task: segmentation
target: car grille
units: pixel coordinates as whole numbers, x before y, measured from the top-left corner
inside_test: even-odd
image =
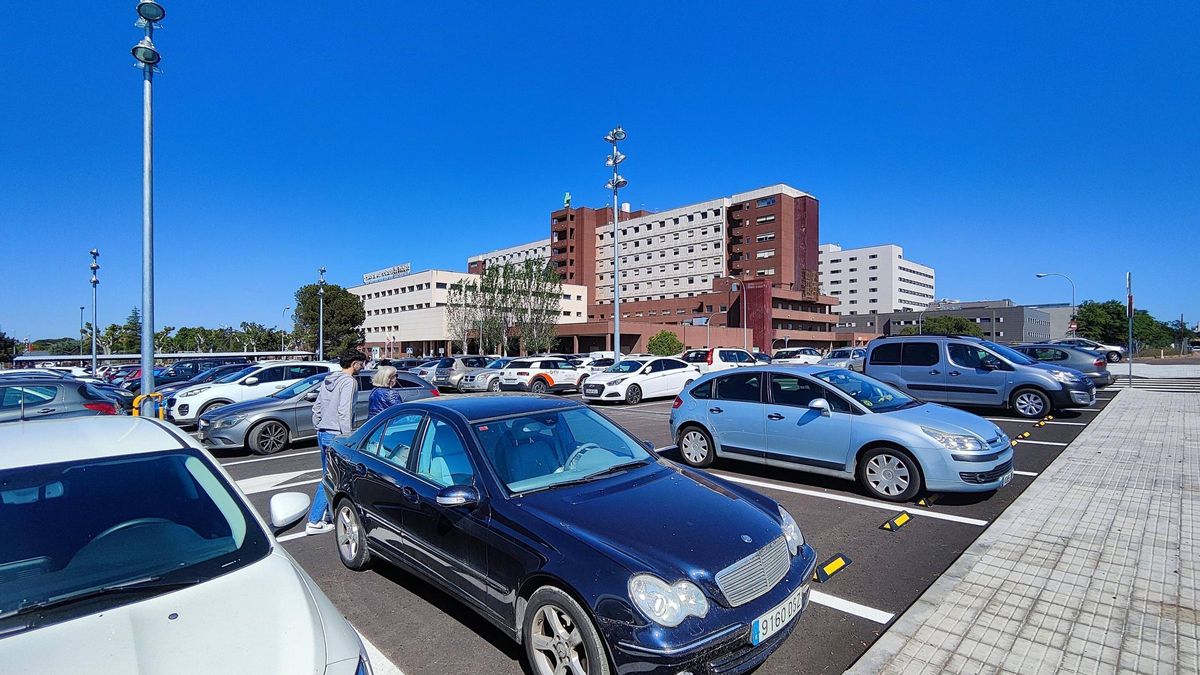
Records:
[[[780,537],[752,554],[719,571],[715,576],[717,584],[729,605],[735,607],[746,603],[764,594],[776,585],[786,574],[789,568],[790,558],[785,538]]]
[[[983,484],[993,482],[1001,478],[1011,470],[1012,466],[1012,461],[1011,459],[991,470],[986,472],[960,472],[960,478],[965,482],[973,484]]]

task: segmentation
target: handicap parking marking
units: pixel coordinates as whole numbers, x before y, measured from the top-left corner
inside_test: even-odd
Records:
[[[894,618],[894,614],[840,598],[813,589],[810,593],[810,601],[849,614],[880,624],[888,624]]]
[[[903,506],[899,504],[883,502],[808,489],[782,485],[774,483],[746,478],[721,472],[710,472],[726,480],[746,485],[765,488],[858,505],[895,512]],[[911,512],[915,516],[926,517],[982,527],[988,526],[989,521],[923,510]]]

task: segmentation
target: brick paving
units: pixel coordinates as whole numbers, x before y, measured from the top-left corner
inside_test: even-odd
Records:
[[[1200,395],[1142,391],[1124,390],[1065,451],[847,672],[854,673],[1194,673],[1198,671],[1196,519],[1200,505]]]

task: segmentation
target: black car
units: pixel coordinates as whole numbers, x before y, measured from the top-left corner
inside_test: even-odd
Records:
[[[361,570],[380,557],[447,591],[524,646],[532,673],[743,673],[761,664],[790,635],[807,603],[816,556],[793,519],[774,500],[718,478],[662,459],[624,430],[587,406],[553,397],[485,395],[478,397],[408,403],[387,409],[350,436],[338,438],[331,447],[323,480],[332,505],[339,557],[348,568]]]
[[[169,366],[160,374],[155,376],[155,391],[158,391],[158,386],[187,381],[206,371],[218,366],[235,365],[240,369],[252,364],[245,357],[200,357],[180,360]],[[140,381],[135,381],[126,385],[134,394],[139,393],[140,387]]]

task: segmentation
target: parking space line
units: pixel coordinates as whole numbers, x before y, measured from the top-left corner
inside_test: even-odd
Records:
[[[1069,443],[1061,442],[1039,441],[1025,439],[1019,439],[1018,444],[1021,445],[1030,444],[1051,446],[1060,447],[1066,447]]]
[[[828,493],[744,478],[724,473],[712,472],[722,478],[733,482],[760,487],[860,505],[894,512],[899,509],[901,505]],[[989,521],[929,511],[911,511],[912,515],[984,527],[988,525]]]
[[[1092,408],[1064,408],[1063,410],[1067,411],[1078,412],[1097,412],[1103,409],[1101,408]]]
[[[881,624],[887,624],[892,620],[894,614],[873,608],[817,591],[813,589],[810,593],[810,600],[815,603],[850,614]]]
[[[1033,426],[1037,421],[1019,418],[993,417],[988,417],[984,419],[992,421],[1017,422],[1028,423]],[[1078,422],[1060,421],[1055,420],[1053,421],[1045,421],[1045,424],[1050,425],[1079,426],[1087,426],[1087,423]]]
[[[319,454],[320,450],[312,450],[308,451],[300,452],[249,459],[223,463],[220,464],[225,467],[257,462],[274,460],[313,454]]]
[[[1025,471],[1013,470],[1014,475],[1019,475],[1024,476],[1035,477],[1039,475],[1037,472],[1029,472]]]

